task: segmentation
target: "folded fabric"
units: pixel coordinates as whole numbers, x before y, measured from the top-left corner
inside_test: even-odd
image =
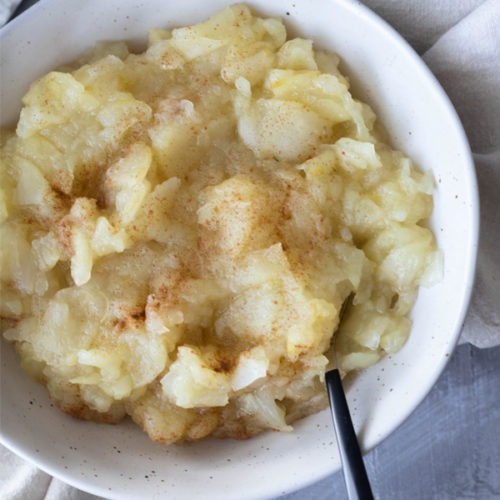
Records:
[[[478,347],[490,347],[500,344],[500,212],[498,208],[500,185],[500,56],[500,2],[496,0],[443,0],[439,2],[432,0],[365,0],[364,3],[388,22],[407,40],[420,55],[438,79],[450,98],[458,113],[467,134],[473,154],[480,193],[481,232],[475,285],[470,306],[461,335],[460,343],[469,342]]]
[[[467,16],[448,31],[424,54],[424,60],[437,77],[452,101],[462,121],[473,151],[480,193],[481,231],[475,287],[461,339],[481,347],[489,347],[500,344],[500,212],[498,208],[500,183],[500,32],[500,1],[488,0],[483,2]]]
[[[19,4],[21,3],[21,0],[0,0],[0,27],[4,25],[10,18]]]

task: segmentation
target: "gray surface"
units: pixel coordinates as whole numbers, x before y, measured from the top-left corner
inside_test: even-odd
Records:
[[[500,498],[500,347],[482,350],[467,344],[458,347],[434,389],[404,424],[380,445],[365,457],[365,461],[375,497],[379,499],[445,500],[452,499],[482,499],[486,500]],[[342,500],[347,498],[341,471],[314,485],[295,493],[283,496],[281,500],[312,500],[331,499]]]

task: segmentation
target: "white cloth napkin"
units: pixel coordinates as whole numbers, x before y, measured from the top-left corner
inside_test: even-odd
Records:
[[[0,0],[0,27],[4,25],[9,19],[14,12],[17,7],[21,2],[21,0]]]
[[[394,26],[418,52],[443,85],[462,119],[474,155],[481,197],[481,235],[476,283],[469,312],[462,333],[461,340],[483,348],[500,344],[500,29],[500,0],[364,0],[365,4]],[[0,446],[0,498],[7,500],[94,500],[98,498],[80,491],[52,478]],[[4,15],[8,17],[18,2],[0,0],[0,26]]]
[[[365,0],[364,3],[395,27],[419,53],[438,79],[451,99],[461,119],[469,139],[475,162],[481,201],[481,233],[475,286],[470,307],[461,336],[460,342],[469,342],[479,347],[490,347],[500,344],[500,28],[500,0]]]
[[[500,344],[500,0],[488,0],[483,2],[435,43],[424,55],[424,59],[446,90],[457,110],[467,133],[474,156],[481,200],[481,231],[476,282],[470,308],[462,334],[462,340],[468,341],[480,347],[488,347]]]

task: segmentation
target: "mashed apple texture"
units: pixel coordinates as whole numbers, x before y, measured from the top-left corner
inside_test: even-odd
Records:
[[[214,436],[246,438],[268,429],[290,430],[292,422],[327,406],[324,379],[329,347],[343,301],[354,292],[353,303],[337,335],[337,357],[343,372],[366,367],[402,347],[410,331],[409,315],[419,286],[431,283],[440,264],[432,232],[422,224],[432,211],[433,178],[383,141],[371,109],[351,96],[347,79],[338,71],[338,56],[315,50],[310,39],[288,39],[282,21],[255,17],[245,5],[233,5],[200,24],[175,30],[152,30],[145,53],[131,54],[124,43],[101,44],[74,65],[46,75],[33,84],[25,97],[16,131],[2,131],[0,209],[1,312],[4,337],[15,344],[25,371],[47,386],[52,400],[64,411],[84,419],[116,423],[127,414],[155,440],[166,443]]]

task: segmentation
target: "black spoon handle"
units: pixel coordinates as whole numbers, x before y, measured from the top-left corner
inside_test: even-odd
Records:
[[[339,449],[342,462],[345,482],[349,500],[372,500],[373,496],[356,435],[352,422],[341,380],[340,374],[337,369],[329,370],[325,375],[325,380]]]

